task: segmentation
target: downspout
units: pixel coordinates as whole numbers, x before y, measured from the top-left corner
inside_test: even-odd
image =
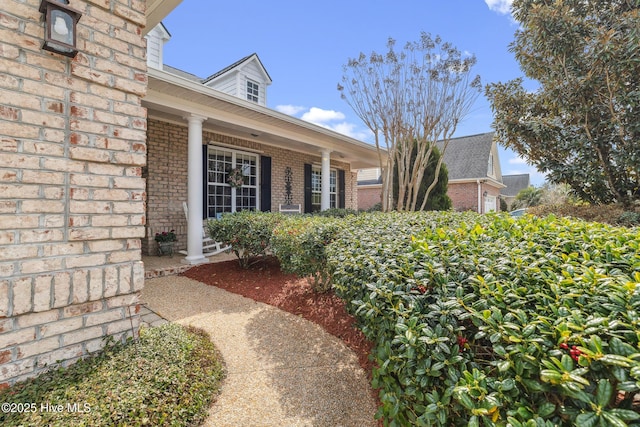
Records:
[[[477,179],[477,212],[481,214],[482,212],[482,204],[481,206],[482,198],[482,184],[481,180]]]

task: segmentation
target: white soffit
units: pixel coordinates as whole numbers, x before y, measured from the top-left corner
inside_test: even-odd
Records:
[[[183,1],[181,0],[146,0],[146,26],[142,30],[142,35],[144,36],[158,24],[174,9]]]

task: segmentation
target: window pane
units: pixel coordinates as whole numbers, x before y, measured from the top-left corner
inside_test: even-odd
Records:
[[[258,102],[259,94],[259,85],[256,83],[251,81],[247,81],[247,99],[251,101]]]
[[[312,211],[320,211],[321,207],[322,179],[322,172],[320,168],[313,167],[312,172]],[[330,207],[334,208],[337,207],[337,170],[330,170],[329,188],[330,198]]]
[[[257,209],[258,187],[258,156],[250,153],[244,153],[213,147],[209,147],[207,170],[208,185],[207,210],[209,217],[215,217],[218,213],[232,212],[234,208],[232,201],[234,201],[236,211],[248,209],[253,210]],[[235,168],[240,168],[243,174],[243,186],[239,188],[232,188],[228,182],[229,172]]]

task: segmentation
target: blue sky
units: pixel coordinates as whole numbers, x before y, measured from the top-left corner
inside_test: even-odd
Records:
[[[368,142],[372,141],[370,133],[340,95],[336,88],[342,77],[343,66],[350,57],[357,57],[360,52],[384,51],[389,37],[396,39],[400,48],[408,41],[417,41],[422,31],[440,36],[463,52],[474,54],[478,61],[473,73],[480,75],[483,85],[491,82],[506,81],[523,75],[508,48],[517,27],[509,12],[511,0],[325,0],[321,1],[287,0],[270,1],[238,0],[223,2],[204,0],[184,0],[163,22],[173,38],[165,45],[164,63],[205,78],[251,53],[257,53],[274,82],[268,89],[267,106]],[[485,95],[480,95],[471,112],[459,127],[456,136],[463,136],[491,131],[492,113]],[[512,152],[501,149],[502,174],[530,173],[532,185],[542,185],[544,177]]]

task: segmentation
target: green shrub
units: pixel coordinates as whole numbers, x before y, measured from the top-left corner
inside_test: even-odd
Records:
[[[275,227],[271,240],[273,251],[280,263],[281,269],[286,272],[307,278],[316,292],[327,292],[331,286],[331,277],[327,266],[326,247],[336,236],[340,228],[340,220],[332,217],[312,216],[296,216],[287,218]]]
[[[442,278],[457,281],[464,291],[465,298],[459,300],[473,323],[474,336],[467,335],[478,364],[454,390],[455,397],[471,416],[470,423],[481,419],[486,423],[508,419],[513,426],[524,425],[530,420],[551,425],[625,425],[625,421],[636,420],[640,417],[632,412],[632,401],[640,390],[640,354],[638,343],[640,296],[640,234],[601,225],[566,219],[525,217],[517,221],[504,217],[496,217],[492,223],[462,225],[444,239],[438,233],[426,233],[416,240],[416,247],[444,268]]]
[[[218,389],[224,374],[215,349],[205,332],[168,323],[162,327],[142,329],[139,341],[107,347],[97,356],[82,360],[67,368],[58,369],[0,391],[0,403],[21,405],[26,403],[35,404],[32,412],[0,412],[0,425],[5,426],[97,426],[130,425],[171,426],[198,425],[206,418],[209,406]],[[45,405],[63,405],[63,411],[55,412],[41,408]]]
[[[379,202],[375,204],[367,210],[365,211],[368,212],[381,212],[382,210],[382,204],[383,203]]]
[[[628,227],[635,227],[640,226],[640,212],[629,211],[625,211],[616,219],[615,224]]]
[[[349,222],[328,250],[328,257],[336,291],[346,300],[368,338],[374,341],[374,386],[381,388],[379,415],[392,425],[542,425],[555,426],[584,425],[638,425],[638,407],[633,402],[640,390],[640,232],[567,219],[523,217],[517,220],[504,215],[479,215],[467,213],[433,213],[405,215],[363,215]]]
[[[563,217],[570,217],[587,221],[604,223],[612,225],[616,225],[616,219],[620,217],[624,212],[623,207],[618,205],[596,205],[581,203],[583,204],[563,203],[565,204],[545,205],[540,205],[528,209],[527,212],[540,217],[552,215]]]
[[[320,211],[313,214],[314,215],[326,217],[343,218],[352,215],[357,215],[359,212],[353,209],[341,208],[331,208],[323,211]]]
[[[240,211],[242,212],[231,213],[223,215],[220,219],[207,221],[207,230],[210,237],[214,240],[231,246],[231,250],[237,257],[241,266],[247,269],[251,264],[251,260],[256,257],[265,256],[270,249],[270,241],[273,229],[284,218],[283,214],[266,212]]]

